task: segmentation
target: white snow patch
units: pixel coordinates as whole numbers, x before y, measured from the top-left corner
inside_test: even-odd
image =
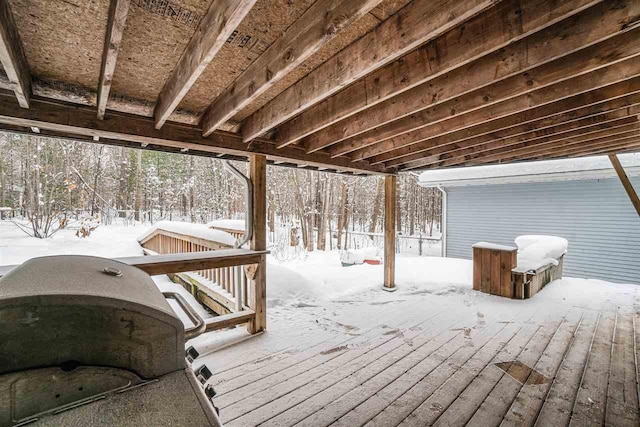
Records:
[[[136,237],[149,228],[141,225],[130,226],[112,225],[101,225],[85,238],[80,238],[75,235],[77,228],[70,228],[59,230],[51,238],[41,239],[29,237],[10,221],[0,221],[0,265],[11,265],[20,264],[31,258],[55,255],[88,255],[108,258],[112,258],[144,255]]]
[[[510,251],[517,250],[517,248],[512,246],[502,245],[493,243],[485,242],[478,242],[474,244],[473,243],[472,248],[476,248],[493,250]]]
[[[305,260],[298,262],[290,262],[285,265],[277,263],[270,255],[268,259],[267,282],[267,298],[270,306],[305,304],[314,299],[327,300],[334,299],[369,291],[378,292],[383,283],[384,266],[364,264],[342,267],[339,251],[317,251],[310,253]],[[472,261],[450,258],[406,256],[398,253],[396,261],[396,283],[401,292],[420,293],[445,293],[454,292],[463,293],[472,290]]]
[[[517,268],[522,271],[534,270],[551,264],[558,265],[558,258],[567,253],[568,245],[568,240],[557,236],[531,235],[524,235],[516,238],[515,241],[518,248]]]
[[[138,237],[138,241],[142,241],[156,230],[162,230],[187,235],[221,243],[231,246],[235,245],[236,241],[235,237],[228,233],[223,231],[210,229],[206,224],[198,224],[174,221],[162,221],[157,223],[148,231]]]
[[[152,279],[161,292],[172,292],[180,294],[195,311],[204,319],[212,317],[210,313],[206,310],[198,303],[193,295],[189,293],[186,289],[170,280],[168,276],[164,275],[160,275],[156,276],[152,276]],[[187,315],[173,299],[168,299],[167,301],[173,310],[187,328],[193,326],[193,324]]]
[[[216,220],[207,223],[207,227],[217,227],[231,230],[244,231],[245,229],[245,220],[220,219]]]

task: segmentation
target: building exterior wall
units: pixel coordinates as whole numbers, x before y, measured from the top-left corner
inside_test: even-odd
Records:
[[[513,245],[516,236],[526,234],[544,234],[561,236],[568,239],[569,247],[564,266],[564,276],[600,279],[616,282],[640,284],[640,220],[621,184],[617,177],[597,180],[584,180],[454,187],[447,188],[447,256],[472,259],[472,244],[481,241]],[[632,182],[636,190],[640,192],[640,177],[633,177]]]

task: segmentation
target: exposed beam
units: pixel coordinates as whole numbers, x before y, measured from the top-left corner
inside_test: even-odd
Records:
[[[301,138],[351,116],[351,118],[326,129],[326,133],[313,135],[303,141],[311,152],[347,137],[361,129],[369,129],[366,124],[376,120],[378,126],[390,117],[396,117],[402,110],[411,107],[406,102],[420,94],[419,105],[434,104],[483,85],[490,80],[496,81],[552,58],[568,54],[577,45],[582,46],[607,34],[606,27],[601,27],[597,34],[575,34],[584,18],[577,18],[570,24],[565,23],[563,38],[559,36],[558,25],[531,41],[515,43],[520,39],[540,31],[565,18],[570,17],[598,1],[578,0],[559,2],[551,0],[508,0],[501,3],[392,63],[299,115],[276,129],[276,140],[279,145]],[[600,11],[609,9],[601,5],[589,11],[590,16],[601,16]],[[549,47],[543,50],[536,47],[542,42]],[[387,113],[379,115],[369,109],[377,105],[375,111]],[[440,83],[427,84],[435,79]]]
[[[416,162],[420,162],[424,165],[437,162],[479,147],[483,148],[502,143],[512,143],[523,142],[534,139],[569,133],[590,127],[626,118],[630,116],[640,114],[640,102],[633,105],[585,116],[576,114],[562,114],[555,117],[551,124],[539,125],[539,121],[495,132],[485,134],[470,138],[449,142],[446,138],[441,142],[439,137],[427,141],[436,143],[432,146],[422,149],[417,149],[415,153],[404,156],[395,157],[394,151],[370,158],[371,163],[379,164],[381,162],[390,167]],[[640,93],[637,98],[640,100]],[[386,155],[390,159],[385,159]]]
[[[249,158],[249,175],[253,188],[251,195],[253,208],[251,213],[252,217],[253,230],[253,234],[250,241],[250,249],[257,251],[265,251],[267,246],[267,230],[266,226],[267,208],[267,176],[266,172],[267,166],[265,155],[252,154]],[[254,291],[249,294],[249,306],[256,313],[255,318],[251,321],[247,327],[249,333],[254,334],[265,329],[267,324],[267,319],[266,312],[267,308],[266,275],[267,264],[265,255],[262,255],[257,267],[251,280],[252,284],[251,289]]]
[[[244,140],[249,141],[257,137],[380,67],[394,60],[454,27],[495,4],[497,0],[414,0],[374,29],[322,64],[249,117],[243,123],[242,131]]]
[[[534,97],[545,89],[557,85],[561,85],[568,80],[578,78],[598,70],[640,55],[640,48],[637,41],[640,36],[640,28],[553,61],[544,64],[508,78],[491,83],[494,72],[485,74],[488,86],[480,85],[478,89],[464,93],[459,93],[467,85],[463,82],[482,80],[470,69],[467,78],[462,75],[444,76],[431,82],[434,85],[416,93],[408,92],[397,97],[397,104],[395,110],[385,102],[361,113],[370,113],[371,117],[362,120],[349,128],[355,132],[347,131],[348,139],[331,147],[330,152],[334,155],[342,155],[369,145],[449,119],[455,116],[504,104],[509,101],[515,104],[525,105],[530,93]],[[310,137],[326,146],[331,139],[340,138],[341,132],[328,135],[341,124],[320,131]],[[431,100],[437,98],[441,93],[458,95],[443,102],[430,105]],[[381,125],[377,127],[369,120],[377,120]],[[493,68],[501,68],[492,62]],[[357,119],[357,115],[346,122]],[[385,110],[379,109],[386,106]]]
[[[524,152],[549,149],[553,149],[559,146],[569,146],[577,144],[584,144],[605,139],[612,140],[631,136],[640,135],[637,117],[632,117],[633,122],[624,122],[617,125],[613,125],[608,128],[593,130],[569,137],[557,137],[547,138],[515,144],[507,145],[497,148],[449,159],[429,165],[433,168],[463,165],[479,160],[484,162],[496,160],[502,160],[504,155],[515,152]],[[414,169],[417,167],[407,167],[402,170]]]
[[[551,153],[536,153],[516,159],[518,162],[523,161],[533,161],[548,160],[560,158],[572,158],[598,155],[616,153],[633,150],[640,150],[640,137],[626,138],[617,142],[607,141],[602,143],[586,144],[581,146],[555,150]]]
[[[201,126],[206,137],[280,80],[336,36],[342,30],[377,6],[383,0],[320,0],[315,3],[295,22],[289,27],[281,37],[277,40],[245,70],[241,76],[210,105],[204,114]]]
[[[470,158],[475,155],[496,149],[511,147],[521,144],[534,144],[538,142],[549,141],[586,135],[590,133],[636,122],[640,111],[638,105],[632,108],[636,114],[628,115],[629,109],[622,109],[611,113],[570,122],[554,127],[534,131],[512,137],[495,140],[485,143],[472,145],[460,144],[454,148],[447,146],[428,151],[429,156],[418,157],[412,161],[405,161],[399,160],[395,163],[390,162],[386,163],[387,167],[403,164],[403,170],[420,168],[452,161]]]
[[[565,111],[585,106],[590,104],[588,93],[602,94],[607,92],[607,86],[613,86],[617,83],[628,81],[627,93],[633,92],[639,89],[640,63],[640,57],[637,57],[563,82],[480,109],[454,116],[448,120],[443,120],[403,135],[399,139],[407,141],[405,145],[410,145],[440,135],[444,135],[461,129],[504,118],[528,111],[530,116],[538,119]],[[392,138],[370,146],[371,142],[365,141],[367,146],[352,153],[352,157],[355,161],[371,157],[404,146],[397,143],[398,139]],[[357,143],[365,138],[360,137],[350,143]],[[433,108],[440,110],[448,103]],[[614,92],[621,86],[616,86],[616,90],[610,89]],[[512,117],[514,121],[520,117]],[[379,136],[371,136],[377,140]]]
[[[468,146],[512,137],[560,125],[573,123],[578,120],[590,119],[603,114],[615,114],[615,117],[622,117],[634,113],[625,109],[640,103],[640,86],[636,88],[634,92],[626,94],[629,89],[629,84],[619,84],[605,90],[599,90],[587,95],[580,95],[574,98],[570,102],[562,101],[555,107],[546,111],[547,115],[541,118],[531,112],[525,112],[497,120],[466,128],[447,134],[423,140],[414,144],[404,135],[389,141],[397,144],[398,148],[368,158],[373,165],[383,163],[388,167],[400,165],[407,162],[421,159],[431,154],[433,150],[446,149],[451,146]]]
[[[458,164],[454,166],[474,166],[497,162],[506,163],[517,161],[534,157],[541,159],[550,156],[565,156],[574,153],[585,153],[592,152],[599,148],[639,141],[640,137],[638,130],[634,130],[620,134],[598,138],[588,141],[561,141],[554,144],[544,144],[540,147],[528,147],[512,150],[489,156],[481,156],[477,159],[471,160],[463,164]]]
[[[103,119],[105,113],[119,52],[123,33],[125,28],[129,8],[130,4],[130,0],[111,0],[104,44],[99,82],[97,93],[97,112],[98,118]]]
[[[154,113],[156,128],[162,127],[172,113],[178,106],[183,98],[218,52],[233,32],[253,6],[256,0],[213,0],[182,55],[165,84],[158,98]]]
[[[98,119],[93,108],[33,97],[30,109],[19,109],[14,100],[4,92],[0,96],[0,126],[5,127],[16,127],[29,128],[35,126],[39,128],[43,134],[47,131],[56,132],[66,137],[78,137],[91,140],[94,135],[100,137],[100,142],[121,141],[178,149],[187,149],[191,152],[221,153],[234,156],[245,157],[253,153],[264,154],[271,160],[283,160],[295,163],[302,163],[312,166],[327,166],[333,169],[340,169],[352,172],[381,173],[385,172],[382,166],[371,167],[365,162],[354,164],[348,158],[332,159],[327,153],[313,153],[319,156],[309,156],[299,147],[289,147],[285,150],[277,150],[271,141],[256,140],[249,144],[244,143],[239,135],[222,131],[218,131],[208,137],[203,137],[200,129],[195,126],[171,123],[167,124],[161,129],[155,129],[153,119],[108,111],[103,121]]]
[[[397,176],[387,176],[385,179],[385,206],[384,233],[384,285],[383,289],[390,291],[395,289],[395,272],[396,226],[397,192]]]
[[[611,154],[608,156],[620,180],[632,203],[635,209],[640,217],[640,199],[637,194],[631,182],[625,172],[623,167],[620,162],[616,154]]]
[[[9,6],[8,1],[4,0],[0,2],[0,61],[9,80],[19,104],[23,108],[29,108],[31,92],[31,77],[28,64],[12,13]]]

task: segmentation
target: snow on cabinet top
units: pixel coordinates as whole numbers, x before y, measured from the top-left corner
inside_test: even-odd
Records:
[[[534,182],[608,178],[617,176],[607,156],[596,156],[574,159],[566,159],[516,163],[500,165],[493,165],[470,167],[452,168],[424,171],[418,178],[419,185],[426,187],[447,187],[476,185]],[[620,161],[629,176],[640,176],[640,153],[618,155]]]
[[[208,225],[174,221],[162,221],[157,223],[149,230],[139,237],[138,238],[138,242],[143,240],[157,230],[162,230],[192,236],[225,244],[230,246],[234,246],[236,242],[236,238],[230,234],[224,231],[211,229]]]

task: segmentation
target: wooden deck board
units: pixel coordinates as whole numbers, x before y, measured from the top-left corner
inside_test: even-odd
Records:
[[[375,315],[384,312],[384,304],[378,312],[367,300],[339,301],[326,310],[348,325],[350,318],[366,319],[353,334],[341,333],[320,335],[314,340],[307,336],[309,332],[288,335],[306,339],[305,344],[275,345],[282,330],[226,348],[209,356],[215,374],[210,380],[218,393],[213,402],[220,408],[222,421],[229,426],[349,426],[502,425],[639,425],[638,357],[640,292],[627,289],[626,293],[604,293],[596,299],[564,300],[536,305],[536,300],[515,301],[477,293],[458,297],[467,301],[454,309],[442,303],[446,298],[423,295],[394,296],[392,303],[406,305],[406,309],[393,319]],[[257,352],[243,364],[216,371],[215,366],[225,359],[225,353],[239,354]],[[262,346],[267,344],[276,350],[270,354]]]

